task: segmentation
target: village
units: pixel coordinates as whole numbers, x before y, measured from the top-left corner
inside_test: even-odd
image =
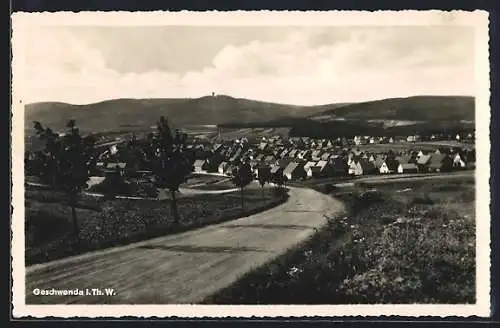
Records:
[[[319,178],[359,176],[385,174],[437,173],[475,168],[475,150],[473,146],[473,133],[463,135],[449,136],[434,135],[423,137],[416,135],[401,137],[386,137],[356,136],[352,138],[318,139],[307,137],[288,137],[280,135],[266,136],[251,139],[244,137],[228,140],[212,139],[193,136],[186,148],[193,165],[193,173],[231,176],[236,168],[243,163],[250,164],[256,180],[262,175],[273,177],[282,176],[287,181],[298,181]],[[113,145],[103,153],[97,165],[98,169],[97,175],[119,174],[125,176],[148,176],[150,172],[137,156],[132,154],[125,141],[119,145]]]

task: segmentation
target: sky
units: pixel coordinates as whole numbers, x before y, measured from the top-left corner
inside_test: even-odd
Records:
[[[169,98],[202,97],[212,93],[273,102],[302,105],[313,105],[343,102],[356,102],[395,97],[404,97],[416,95],[474,95],[474,32],[472,28],[461,26],[329,26],[322,27],[290,26],[233,26],[142,26],[41,26],[28,29],[24,35],[23,72],[25,103],[43,101],[57,101],[82,104],[117,98]]]

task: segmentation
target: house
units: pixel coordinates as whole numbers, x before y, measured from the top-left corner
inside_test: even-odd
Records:
[[[288,156],[294,158],[296,158],[299,152],[297,149],[292,149],[294,150],[291,150]]]
[[[260,142],[258,149],[259,147],[259,150],[263,151],[267,149],[269,146],[269,144],[267,143],[262,142],[261,144]]]
[[[228,163],[227,162],[224,162],[220,163],[220,164],[218,168],[218,173],[223,174],[224,174],[226,169],[228,165]]]
[[[452,169],[453,165],[453,160],[450,156],[443,154],[434,154],[430,156],[430,157],[428,169],[430,172],[444,172],[449,171]]]
[[[310,161],[309,161],[304,165],[304,169],[306,173],[306,177],[310,178],[311,177],[313,176],[312,173],[311,167],[316,165],[316,162]]]
[[[382,166],[384,162],[385,159],[384,158],[382,155],[377,155],[373,161],[368,161],[374,165],[379,171]]]
[[[322,160],[317,163],[314,166],[310,167],[312,176],[317,178],[321,177],[325,177],[328,176],[329,164],[327,161]]]
[[[382,174],[387,174],[396,172],[398,168],[399,163],[394,159],[389,159],[391,158],[384,160],[380,167],[379,168],[379,172]]]
[[[377,168],[372,164],[367,161],[362,159],[359,159],[352,162],[348,169],[348,173],[351,175],[356,175],[354,176],[369,174],[373,174],[377,172]]]
[[[420,136],[416,135],[411,135],[407,137],[406,140],[408,142],[415,142],[420,140]]]
[[[416,156],[417,158],[417,159],[425,155],[428,155],[429,153],[422,150],[419,150],[419,151]]]
[[[219,155],[214,155],[206,160],[204,165],[202,168],[208,172],[218,172],[219,165],[224,161],[224,157]]]
[[[311,159],[314,161],[319,161],[321,159],[322,151],[318,149],[312,152]]]
[[[358,162],[362,170],[362,174],[364,175],[369,174],[374,174],[377,172],[377,168],[370,163],[366,160],[362,159],[361,158]]]
[[[281,158],[285,158],[289,152],[289,151],[288,149],[284,149],[281,153],[279,157]]]
[[[275,166],[271,166],[270,174],[272,179],[277,176],[282,176],[283,174],[283,168],[280,167],[276,165]]]
[[[394,143],[394,138],[392,137],[390,137],[388,141],[388,143]]]
[[[355,145],[359,145],[362,144],[362,138],[359,136],[355,136],[353,140]]]
[[[418,167],[420,172],[426,172],[428,171],[428,167],[430,163],[431,156],[430,154],[426,154],[419,157],[417,157],[417,161],[416,163]],[[435,154],[434,155],[440,156],[443,154]]]
[[[123,176],[125,175],[127,167],[127,163],[122,162],[118,162],[116,163],[107,163],[105,173],[107,175],[119,173],[122,177]]]
[[[286,167],[283,171],[283,175],[286,176],[289,181],[291,180],[304,179],[306,178],[306,172],[305,172],[302,164],[298,162],[292,161]]]
[[[401,163],[398,165],[397,172],[400,173],[417,173],[418,171],[418,167],[416,164],[412,163]]]
[[[194,172],[199,173],[204,171],[205,160],[197,159],[199,160],[195,160],[194,165],[193,163],[194,168]]]
[[[269,164],[270,164],[274,162],[275,162],[275,158],[271,155],[267,156],[262,160],[266,163]]]
[[[325,161],[329,161],[327,160],[331,157],[331,153],[327,152],[326,152],[322,154],[321,159],[321,160]]]
[[[306,160],[309,158],[307,158],[308,156],[306,155],[310,154],[310,151],[308,150],[302,150],[302,152],[301,150],[297,156],[297,158]]]
[[[276,165],[283,169],[284,169],[295,159],[288,157],[284,157],[286,158],[279,159],[276,163]]]
[[[452,166],[455,168],[464,168],[466,167],[466,163],[462,158],[460,155],[461,154],[457,152],[453,157],[453,162]]]
[[[348,167],[346,159],[344,157],[336,156],[338,157],[334,157],[330,158],[330,175],[333,176],[343,176],[347,175],[348,171]]]

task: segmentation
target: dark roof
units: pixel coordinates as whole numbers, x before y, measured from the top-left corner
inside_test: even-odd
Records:
[[[286,167],[295,159],[289,157],[285,157],[279,160],[278,161],[278,166],[279,166],[284,169]]]
[[[369,162],[363,159],[359,159],[358,162],[361,167],[363,171],[370,171],[375,169],[375,166]]]
[[[421,156],[420,156],[417,161],[418,164],[423,165],[424,165],[428,164],[431,158],[431,156],[429,155],[425,155],[425,154]],[[439,154],[434,154],[437,155]]]
[[[402,166],[403,170],[405,170],[418,169],[417,165],[413,163],[401,163],[400,165]]]
[[[385,162],[389,170],[396,170],[398,166],[398,164],[399,164],[397,160],[393,159],[389,159],[385,160]]]

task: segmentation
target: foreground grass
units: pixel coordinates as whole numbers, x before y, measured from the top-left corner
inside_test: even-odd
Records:
[[[26,239],[25,256],[27,265],[49,261],[85,252],[147,239],[150,238],[200,227],[206,225],[234,219],[256,213],[280,204],[286,200],[287,195],[283,193],[278,194],[269,192],[263,195],[257,190],[246,190],[245,195],[245,208],[241,207],[240,192],[221,195],[197,195],[178,199],[178,208],[180,216],[180,226],[174,226],[169,200],[160,201],[150,200],[109,200],[87,196],[82,196],[77,209],[77,214],[80,227],[80,245],[76,245],[72,233],[71,210],[64,198],[63,194],[45,190],[26,190],[25,213],[25,235]]]
[[[362,304],[387,303],[475,303],[475,252],[474,181],[445,182],[415,182],[384,187],[376,191],[357,190],[336,195],[344,200],[349,209],[349,216],[330,219],[328,226],[303,245],[264,267],[243,277],[236,284],[206,299],[203,303],[228,304]]]

